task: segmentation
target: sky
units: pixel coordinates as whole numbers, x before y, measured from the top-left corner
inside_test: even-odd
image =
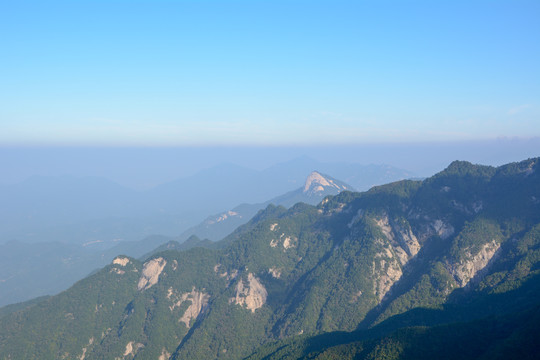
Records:
[[[56,146],[135,147],[360,145],[365,144],[489,140],[503,138],[529,139],[540,136],[540,1],[302,1],[290,0],[210,1],[143,1],[133,0],[51,1],[0,0],[0,147]]]

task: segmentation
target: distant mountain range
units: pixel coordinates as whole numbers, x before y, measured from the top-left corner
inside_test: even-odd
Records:
[[[313,205],[318,204],[326,195],[335,195],[343,191],[354,191],[352,187],[327,175],[324,175],[314,170],[307,178],[303,186],[297,189],[262,203],[256,204],[241,204],[230,210],[209,217],[200,224],[185,231],[179,236],[180,241],[194,235],[202,239],[209,239],[213,241],[221,240],[239,226],[247,222],[260,210],[271,204],[283,206],[287,208],[297,203],[302,202]]]
[[[300,203],[288,208],[269,205],[221,241],[213,243],[192,237],[184,250],[165,249],[140,260],[122,255],[100,270],[59,295],[0,310],[0,358],[11,359],[135,359],[298,359],[447,359],[538,358],[540,321],[540,158],[535,158],[494,168],[456,161],[443,171],[422,181],[404,180],[373,188],[366,192],[342,191],[334,196],[328,196],[316,206]]]
[[[304,157],[292,161],[275,165],[262,171],[250,169],[230,164],[225,164],[204,170],[192,176],[164,184],[145,191],[135,191],[102,178],[46,177],[34,177],[17,184],[0,186],[0,244],[14,240],[29,242],[57,242],[85,244],[101,248],[111,247],[121,241],[135,241],[151,235],[177,236],[187,229],[201,222],[210,214],[215,214],[243,203],[261,203],[299,187],[304,181],[307,174],[315,169],[343,180],[358,190],[364,190],[373,185],[410,177],[411,173],[384,165],[362,165],[341,163],[323,163]]]
[[[108,264],[117,254],[128,254],[134,257],[141,257],[152,249],[175,238],[156,235],[147,237],[139,241],[129,241],[121,242],[109,249],[98,249],[78,244],[67,244],[58,242],[26,243],[18,241],[13,241],[0,245],[0,306],[28,300],[40,296],[56,294],[66,289],[77,281],[88,275],[92,272]]]
[[[185,249],[203,244],[193,240],[183,243],[190,235],[197,235],[203,239],[220,240],[230,233],[236,228],[250,220],[252,216],[271,203],[289,207],[300,201],[316,205],[324,196],[338,193],[343,190],[351,190],[351,187],[327,175],[323,175],[313,171],[307,178],[303,187],[260,204],[236,206],[233,210],[209,218],[198,226],[185,232],[180,236],[149,235],[138,241],[118,241],[110,243],[108,247],[103,248],[101,242],[73,243],[64,244],[60,242],[42,242],[34,244],[17,241],[0,244],[0,306],[27,300],[39,296],[55,294],[65,289],[91,272],[108,264],[116,255],[123,254],[137,258],[166,243],[169,248]]]

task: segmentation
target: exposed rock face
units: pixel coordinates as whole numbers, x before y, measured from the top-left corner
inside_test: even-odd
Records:
[[[190,301],[191,303],[182,316],[179,320],[180,322],[184,322],[187,328],[189,328],[191,321],[197,318],[207,307],[210,296],[203,292],[196,291],[195,287],[193,287],[191,292],[183,294],[176,299],[172,306],[169,307],[172,312],[176,307],[180,307],[181,304],[186,301]],[[173,292],[172,288],[170,288],[167,296],[169,299],[173,296]]]
[[[126,356],[133,354],[133,344],[134,342],[133,341],[129,342],[126,346],[125,351],[123,355]]]
[[[323,186],[332,186],[333,184],[331,183],[324,177],[319,173],[315,171],[313,171],[308,177],[306,180],[304,187],[303,192],[308,192],[313,186],[313,191],[315,192],[324,190]]]
[[[394,230],[396,231],[398,240],[400,244],[409,255],[409,256],[414,257],[420,250],[421,246],[417,238],[409,226],[402,226],[394,223]]]
[[[400,279],[403,273],[400,263],[399,256],[395,257],[391,247],[386,247],[384,250],[376,254],[372,263],[373,285],[373,291],[380,302],[388,292],[394,283]]]
[[[280,270],[276,268],[270,268],[268,271],[268,273],[272,275],[275,278],[280,278],[281,276],[281,270]]]
[[[288,236],[284,233],[282,233],[279,238],[280,239],[272,239],[270,242],[270,246],[274,248],[278,246],[281,243],[284,249],[285,250],[291,248],[296,247],[298,240],[298,238],[294,236]]]
[[[334,188],[339,192],[340,191],[347,190],[347,188],[322,175],[316,171],[313,171],[306,180],[303,190],[304,193],[312,194],[316,194],[324,191],[325,187],[329,187]]]
[[[163,347],[161,355],[159,356],[158,360],[168,360],[171,356],[171,354],[164,348]]]
[[[537,165],[538,161],[538,159],[530,159],[530,160],[522,162],[520,165],[520,172],[524,174],[525,177],[527,177],[531,175],[535,172],[535,166]]]
[[[85,360],[86,353],[88,348],[89,347],[93,344],[95,339],[92,336],[89,340],[88,345],[82,349],[82,353],[78,358],[78,360]]]
[[[389,225],[388,216],[384,216],[380,219],[376,219],[377,226],[379,227],[388,240],[394,240],[394,236],[393,235],[391,226]]]
[[[139,349],[144,347],[144,345],[140,343],[135,343],[134,341],[130,341],[126,346],[125,351],[123,355],[125,357],[130,355],[134,356],[137,352]]]
[[[231,210],[228,211],[223,213],[216,217],[215,219],[211,220],[207,220],[206,223],[210,225],[216,223],[221,222],[229,218],[230,217],[239,217],[241,218],[242,216],[238,214],[238,213]]]
[[[400,225],[394,222],[389,222],[388,216],[385,215],[380,218],[375,220],[378,226],[392,246],[394,251],[399,259],[400,265],[405,265],[408,261],[418,253],[421,247],[420,243],[412,231],[408,224],[404,224]]]
[[[248,283],[246,286],[241,278],[236,285],[236,296],[229,299],[229,303],[232,303],[240,305],[252,311],[253,313],[257,309],[263,306],[266,302],[267,296],[267,292],[263,285],[259,281],[252,273],[248,273]]]
[[[283,245],[284,249],[288,249],[294,247],[295,247],[297,240],[295,237],[292,237],[288,236],[283,239]]]
[[[113,260],[113,264],[116,264],[121,266],[125,266],[129,263],[129,259],[126,257],[118,257]]]
[[[380,302],[388,292],[394,283],[400,279],[403,274],[402,270],[397,262],[394,257],[394,259],[382,259],[378,260],[378,264],[376,264],[377,260],[373,261],[373,267],[375,275],[376,275],[374,283],[374,292]],[[377,273],[377,268],[379,269]]]
[[[476,254],[471,254],[470,249],[465,249],[466,259],[454,264],[447,263],[448,269],[460,287],[464,287],[480,272],[484,269],[500,247],[500,243],[494,240],[485,244],[484,244]]]
[[[435,231],[442,239],[446,239],[450,237],[454,232],[454,228],[450,225],[439,219],[436,219],[432,224],[432,226]]]
[[[422,243],[432,236],[437,235],[443,239],[447,239],[454,235],[455,231],[454,227],[449,223],[446,222],[442,219],[437,219],[433,220],[426,214],[416,209],[414,209],[409,212],[409,218],[417,220],[422,220],[422,224],[421,227],[416,234],[417,238],[420,239],[420,243]]]
[[[238,274],[238,270],[236,269],[231,270],[229,274],[223,265],[218,263],[214,267],[214,271],[220,278],[224,278],[228,281],[230,282],[231,280],[235,279]],[[228,287],[230,283],[226,286]]]
[[[138,290],[141,291],[148,289],[157,283],[159,279],[159,276],[162,272],[166,264],[166,260],[161,257],[150,260],[145,263],[143,269],[141,277],[138,283]]]

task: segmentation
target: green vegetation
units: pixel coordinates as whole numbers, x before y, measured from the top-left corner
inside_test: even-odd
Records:
[[[533,333],[538,334],[540,295],[540,200],[540,170],[536,159],[497,168],[479,166],[464,162],[453,162],[446,170],[424,181],[404,181],[376,187],[365,193],[344,192],[324,199],[317,207],[300,203],[288,209],[271,205],[218,244],[193,238],[186,244],[169,243],[142,261],[123,257],[59,295],[16,309],[3,309],[0,318],[0,359],[114,358],[233,359],[249,357],[253,359],[288,358],[328,359],[517,358],[531,358],[538,353]]]

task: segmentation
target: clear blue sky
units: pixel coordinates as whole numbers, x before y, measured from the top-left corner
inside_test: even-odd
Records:
[[[48,1],[0,0],[0,145],[183,145],[293,145],[458,140],[540,136],[540,1],[256,1],[144,1],[128,0]]]

